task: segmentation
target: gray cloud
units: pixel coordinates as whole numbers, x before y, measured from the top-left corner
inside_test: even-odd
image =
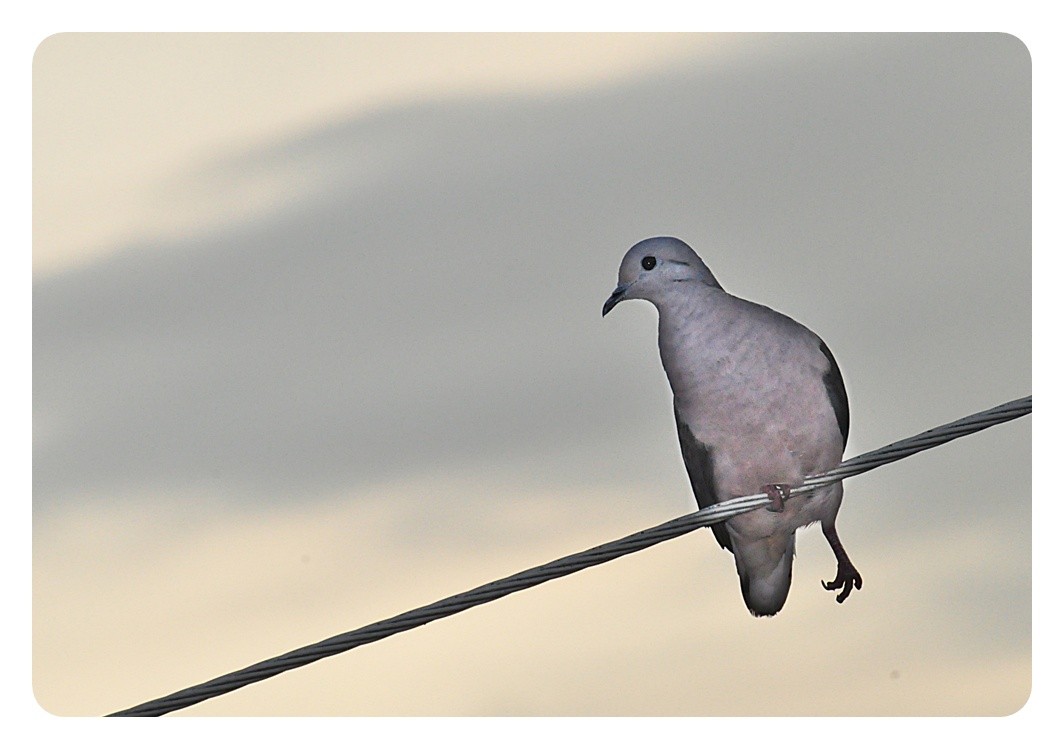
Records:
[[[281,174],[293,179],[293,200],[267,216],[161,246],[132,245],[100,262],[40,280],[34,286],[35,497],[42,508],[78,490],[131,486],[230,485],[278,500],[318,488],[356,485],[428,465],[516,463],[553,453],[553,469],[576,479],[588,453],[610,460],[601,445],[630,430],[671,431],[647,313],[602,322],[597,314],[624,248],[652,233],[680,234],[701,251],[728,289],[783,309],[829,339],[847,376],[855,411],[854,443],[865,447],[1030,391],[1030,62],[1018,40],[998,35],[852,37],[763,37],[773,54],[720,69],[708,66],[577,96],[496,97],[427,103],[344,121],[220,161],[193,178],[212,190],[248,174]],[[652,459],[672,460],[670,437],[648,442]],[[605,472],[638,475],[639,467],[617,459]]]
[[[113,709],[186,684],[190,661],[211,674],[271,653],[276,637],[315,638],[472,583],[610,534],[645,516],[661,519],[693,509],[675,438],[666,384],[654,351],[654,314],[647,305],[625,305],[604,322],[598,315],[626,247],[654,233],[681,235],[700,251],[726,288],[796,316],[828,340],[846,376],[853,415],[850,455],[1031,392],[1031,67],[1022,43],[1005,35],[746,36],[751,51],[608,88],[555,96],[490,96],[425,102],[328,124],[191,169],[182,190],[224,202],[281,179],[288,197],[273,209],[175,240],[134,242],[91,265],[45,276],[34,283],[34,492],[35,526],[35,687],[69,713]],[[711,544],[682,541],[486,611],[315,667],[309,693],[275,680],[202,708],[223,712],[746,713],[766,712],[764,679],[779,683],[782,712],[1002,712],[1021,702],[1030,664],[1030,419],[1005,425],[848,482],[840,526],[868,584],[857,603],[837,608],[812,579],[832,572],[830,554],[812,529],[801,536],[795,586],[785,616],[750,626],[727,558]],[[527,485],[529,505],[486,504],[493,488]],[[392,496],[393,487],[428,487],[437,473],[449,477],[431,497]],[[121,652],[128,674],[98,660],[107,647]],[[97,672],[112,678],[117,696],[98,697]],[[138,503],[189,503],[138,514]],[[478,678],[455,684],[449,664]],[[750,678],[721,683],[742,667]],[[230,496],[232,507],[203,507]]]

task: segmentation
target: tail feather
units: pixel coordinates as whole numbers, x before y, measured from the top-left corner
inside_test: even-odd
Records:
[[[754,616],[773,616],[781,610],[787,598],[791,582],[793,561],[795,550],[795,537],[793,532],[782,546],[774,539],[737,545],[735,551],[736,567],[739,575],[741,591],[747,607]]]

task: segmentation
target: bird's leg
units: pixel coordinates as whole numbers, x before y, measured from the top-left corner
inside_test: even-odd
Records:
[[[822,525],[822,530],[837,559],[838,566],[836,578],[830,583],[822,581],[823,587],[827,590],[841,590],[836,598],[838,603],[842,603],[849,595],[854,588],[860,590],[862,586],[862,579],[859,573],[850,560],[843,547],[834,526]]]
[[[771,504],[766,508],[772,512],[781,512],[784,508],[784,503],[790,496],[791,487],[787,484],[767,484],[761,487],[761,491],[767,494],[771,500]]]

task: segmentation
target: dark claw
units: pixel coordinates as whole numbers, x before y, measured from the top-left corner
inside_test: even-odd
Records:
[[[838,603],[844,602],[854,588],[860,590],[862,586],[862,578],[856,569],[851,565],[844,566],[840,564],[838,570],[836,578],[830,583],[822,581],[822,584],[825,590],[841,590],[836,599]]]
[[[766,493],[771,500],[771,503],[766,509],[772,512],[781,512],[784,508],[784,503],[790,496],[791,487],[786,484],[767,484],[761,487],[762,492]]]

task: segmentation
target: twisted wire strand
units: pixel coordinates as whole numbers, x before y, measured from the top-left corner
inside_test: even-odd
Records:
[[[199,684],[112,714],[116,716],[159,716],[235,690],[284,672],[503,597],[655,545],[709,525],[769,504],[771,500],[763,493],[728,500],[619,539],[588,549],[445,598],[438,601],[289,652]],[[1032,410],[1032,397],[1028,396],[932,429],[847,460],[834,469],[808,477],[791,491],[791,496],[805,494],[963,436],[1030,414]]]

